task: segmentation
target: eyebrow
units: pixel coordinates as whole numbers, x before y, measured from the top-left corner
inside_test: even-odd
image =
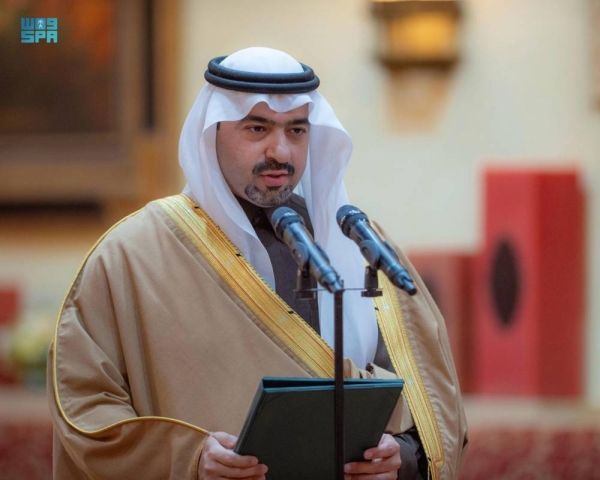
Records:
[[[240,121],[243,122],[253,122],[262,123],[274,126],[281,126],[286,125],[284,126],[297,125],[306,125],[310,123],[307,117],[304,117],[290,120],[284,124],[278,123],[271,119],[257,115],[248,115]]]

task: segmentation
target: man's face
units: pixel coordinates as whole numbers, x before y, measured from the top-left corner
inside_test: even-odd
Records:
[[[216,137],[216,149],[219,165],[226,181],[234,194],[262,207],[272,207],[285,202],[291,195],[293,190],[299,182],[306,167],[309,139],[308,104],[287,112],[278,113],[270,109],[266,103],[262,102],[256,105],[243,120],[230,122],[221,122]]]

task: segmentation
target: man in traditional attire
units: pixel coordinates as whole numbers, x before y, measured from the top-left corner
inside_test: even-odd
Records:
[[[320,82],[312,70],[281,51],[254,47],[212,60],[205,75],[207,80],[182,129],[179,157],[187,182],[183,194],[157,200],[122,220],[104,235],[87,256],[64,301],[49,356],[48,392],[55,430],[54,477],[58,479],[164,479],[263,478],[268,468],[257,458],[235,454],[232,450],[262,376],[333,377],[333,295],[321,290],[316,300],[300,301],[294,297],[296,263],[287,246],[277,238],[268,219],[274,208],[283,205],[297,210],[347,286],[363,285],[364,261],[357,246],[342,234],[334,218],[338,208],[349,203],[342,179],[351,153],[351,140],[325,99],[316,90]],[[400,258],[414,277],[418,292],[412,297],[379,275],[382,297],[364,298],[356,290],[344,293],[345,376],[372,378],[403,377],[406,385],[381,442],[365,452],[365,460],[345,465],[346,478],[412,478],[457,479],[467,445],[466,426],[461,397],[443,319],[419,277],[399,250]]]

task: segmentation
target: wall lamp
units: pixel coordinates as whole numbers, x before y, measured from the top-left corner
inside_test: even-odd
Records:
[[[380,37],[377,55],[380,61],[387,67],[391,69],[401,69],[407,67],[430,67],[442,69],[448,69],[456,64],[459,59],[459,30],[461,15],[460,1],[456,0],[371,0],[372,12],[379,22]]]

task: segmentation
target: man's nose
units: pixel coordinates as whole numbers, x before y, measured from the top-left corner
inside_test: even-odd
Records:
[[[271,134],[267,148],[265,153],[266,157],[274,160],[280,163],[288,163],[291,159],[291,150],[284,131],[273,131]]]

